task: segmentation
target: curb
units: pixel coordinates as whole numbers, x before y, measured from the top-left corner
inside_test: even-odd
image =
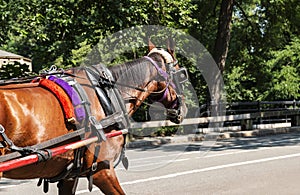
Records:
[[[189,142],[188,136],[190,136],[191,135],[187,135],[183,136],[171,136],[163,137],[149,138],[145,138],[140,140],[136,140],[129,142],[126,144],[126,148],[132,148],[149,147],[157,147],[165,144],[172,143],[182,143]]]
[[[140,140],[136,140],[129,142],[126,144],[126,148],[133,148],[152,147],[156,147],[169,143],[184,143],[188,142],[207,141],[224,140],[232,138],[237,138],[256,137],[273,135],[282,134],[286,134],[291,133],[300,132],[300,126],[296,126],[298,127],[287,127],[271,129],[259,129],[243,131],[233,132],[226,132],[218,133],[214,132],[206,134],[191,134],[187,135],[171,136],[165,137],[149,138],[145,138]]]
[[[233,132],[228,132],[222,133],[224,138],[239,137],[251,137],[264,136],[281,134],[285,134],[289,133],[300,132],[300,127],[281,127],[283,128],[265,129],[259,129],[247,131]]]
[[[211,135],[207,137],[207,135],[201,135],[199,134],[191,135],[189,138],[190,141],[198,141],[217,140],[223,140],[233,138],[237,138],[256,137],[265,136],[282,134],[286,134],[291,133],[300,132],[300,127],[281,127],[283,128],[267,129],[259,129],[243,131],[234,132],[230,132],[216,133]]]
[[[137,140],[129,142],[126,144],[126,148],[136,148],[152,146],[152,147],[154,146],[158,146],[172,142],[169,140],[171,139],[165,138],[167,139],[159,138],[150,138],[152,139],[147,139]]]

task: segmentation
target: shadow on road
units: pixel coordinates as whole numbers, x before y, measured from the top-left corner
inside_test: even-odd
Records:
[[[144,146],[133,150],[138,151],[161,150],[161,151],[170,152],[182,151],[186,152],[199,151],[220,151],[232,149],[240,149],[238,150],[245,149],[243,150],[256,149],[270,147],[274,147],[291,146],[300,144],[300,133],[291,133],[289,134],[284,134],[272,135],[261,137],[237,138],[233,138],[220,140],[206,141],[198,141],[188,142],[174,143],[155,145]]]

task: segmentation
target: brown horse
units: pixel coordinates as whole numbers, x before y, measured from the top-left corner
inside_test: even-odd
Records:
[[[76,130],[76,126],[70,124],[66,120],[60,103],[54,94],[34,83],[26,83],[24,84],[11,84],[0,86],[0,123],[5,129],[6,134],[15,145],[21,147],[31,146],[49,140]],[[182,119],[184,105],[176,91],[174,82],[170,78],[171,69],[176,72],[179,68],[174,56],[174,49],[168,45],[167,51],[157,49],[150,41],[149,48],[150,52],[148,56],[137,60],[110,68],[115,81],[115,86],[120,88],[121,94],[126,103],[126,109],[130,117],[149,95],[154,101],[160,101],[165,107],[170,109],[170,120],[179,123]],[[120,186],[114,170],[114,162],[118,157],[124,145],[124,136],[116,136],[101,142],[97,142],[89,145],[84,149],[84,154],[82,158],[83,165],[80,176],[87,176],[86,170],[90,169],[95,161],[98,162],[96,170],[93,174],[93,182],[104,194],[125,194]],[[4,177],[15,179],[48,178],[55,177],[65,170],[68,165],[74,160],[74,151],[63,154],[40,163],[19,168],[2,173]],[[106,117],[104,110],[98,99],[94,89],[87,78],[87,72],[83,69],[70,70],[75,76],[76,81],[82,85],[90,101],[91,113],[99,121]],[[72,178],[66,178],[59,181],[59,195],[74,194],[74,187],[76,187],[76,180]],[[118,130],[114,125],[104,129],[104,133],[113,132]],[[129,79],[127,86],[121,85],[122,82]],[[2,154],[9,152],[2,149]],[[88,132],[85,136],[89,136]]]

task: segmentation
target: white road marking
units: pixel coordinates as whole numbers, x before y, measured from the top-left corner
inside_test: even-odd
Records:
[[[196,157],[196,159],[209,158],[217,157],[222,156],[232,155],[237,154],[243,153],[254,152],[258,152],[264,150],[275,149],[271,147],[269,148],[264,148],[249,150],[245,150],[230,152],[225,153],[213,154],[202,157]]]
[[[209,156],[209,152],[205,151],[193,151],[189,152],[183,151],[180,153],[171,154],[165,155],[155,156],[143,158],[138,158],[130,160],[131,162],[138,161],[144,161],[144,163],[140,165],[130,166],[130,168],[134,168],[145,167],[155,165],[166,164],[188,160],[189,160],[189,158],[185,159],[177,159],[184,155],[196,154],[197,153],[201,154],[201,156],[195,157],[196,159],[209,158],[217,157],[222,156],[238,154],[243,153],[254,152],[258,152],[262,150],[265,150],[274,149],[274,147],[265,147],[263,148],[246,150],[229,152],[216,154],[210,154]],[[290,139],[271,141],[263,143],[258,143],[245,145],[241,145],[225,147],[219,150],[214,151],[212,152],[220,151],[224,151],[230,149],[244,148],[248,147],[263,146],[270,146],[273,144],[286,143],[294,141],[299,141],[300,139],[300,138],[292,138],[294,139]],[[165,160],[157,162],[145,161],[146,160],[162,158],[166,158],[167,157],[174,157],[174,159],[170,160]],[[122,167],[120,167],[115,170],[126,170]],[[296,145],[294,146],[288,146],[291,147],[300,147],[300,145]]]
[[[198,173],[216,170],[233,167],[247,165],[259,163],[272,161],[285,159],[289,158],[300,157],[300,153],[295,153],[297,154],[294,154],[279,156],[267,158],[260,159],[247,161],[234,163],[209,167],[206,168],[193,170],[181,172],[169,174],[160,176],[152,177],[144,179],[140,179],[132,181],[126,182],[121,183],[121,185],[130,185],[135,184],[142,183],[164,179],[172,178],[180,176]]]
[[[196,157],[199,158],[206,158],[218,156],[229,155],[237,153],[242,153],[245,151],[230,152],[221,154],[211,155],[205,155],[212,151],[214,152],[223,151],[230,149],[235,149],[251,147],[264,146],[272,146],[272,144],[276,144],[285,143],[296,141],[300,141],[300,138],[291,138],[293,139],[288,139],[272,141],[261,143],[249,144],[245,145],[229,146],[222,148],[218,150],[214,149],[210,151],[183,151],[180,153],[170,154],[166,155],[154,156],[142,158],[130,159],[131,162],[136,161],[142,161],[152,159],[163,158],[175,156],[176,158],[181,156],[182,155],[188,155],[197,153],[201,154],[201,157]],[[258,149],[254,149],[252,150],[250,149],[244,152],[252,151],[256,151]],[[269,148],[260,148],[263,149],[271,149],[271,147]],[[300,145],[297,145],[293,147],[300,147]],[[199,147],[200,148],[201,148],[200,144]]]
[[[295,154],[285,155],[281,156],[266,158],[254,160],[247,161],[221,165],[199,169],[189,171],[181,172],[154,177],[149,178],[145,179],[140,179],[132,181],[126,182],[121,183],[121,185],[129,185],[146,182],[159,180],[161,179],[172,178],[185,175],[216,170],[233,167],[253,164],[278,160],[297,157],[300,157],[300,152]],[[224,147],[219,150],[213,150],[212,152],[224,151],[230,149],[244,148],[248,147],[259,146],[271,146],[268,148],[261,148],[257,151],[267,149],[274,149],[271,144],[282,143],[287,143],[300,140],[300,138],[293,138],[289,139],[279,140],[261,143],[233,146]],[[142,158],[133,159],[130,161],[141,161],[147,159],[153,159],[169,157],[174,156],[178,157],[182,155],[187,155],[191,154],[200,153],[204,151],[195,151],[187,152],[182,151],[182,153],[175,153],[162,156],[157,156]],[[208,158],[222,156],[235,154],[247,152],[253,152],[258,150],[257,149],[252,149],[248,150],[242,151],[237,151],[224,153],[207,155],[201,155],[201,157],[194,157],[197,158]],[[0,189],[7,188],[15,187],[21,184],[9,184],[11,185],[0,186]],[[88,193],[88,190],[80,190],[75,193],[80,194]],[[174,161],[184,161],[189,159],[178,159]],[[92,191],[100,191],[95,186]],[[288,146],[291,147],[299,147],[299,145]],[[297,144],[299,143],[294,143]],[[24,184],[26,183],[21,183]]]
[[[121,186],[128,185],[130,185],[142,183],[153,181],[157,181],[157,180],[173,178],[186,175],[198,173],[211,171],[234,167],[246,165],[256,164],[258,163],[267,162],[285,159],[291,158],[300,157],[300,153],[296,153],[294,154],[284,155],[280,156],[265,158],[254,160],[240,162],[228,164],[221,165],[215,166],[199,169],[181,172],[164,175],[160,176],[152,177],[144,179],[140,179],[121,183]],[[81,194],[89,192],[88,190],[81,190],[76,193],[77,194]],[[99,189],[94,187],[92,191],[98,191]]]

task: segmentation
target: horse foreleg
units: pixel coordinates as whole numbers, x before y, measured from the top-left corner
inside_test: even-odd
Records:
[[[103,169],[99,171],[93,175],[93,184],[97,186],[104,194],[109,195],[121,195],[125,194],[121,187],[117,178],[115,172],[113,168],[109,169]]]
[[[75,195],[75,193],[78,180],[74,179],[68,180],[67,179],[59,181],[58,186],[59,195]],[[74,187],[75,189],[73,189]]]

